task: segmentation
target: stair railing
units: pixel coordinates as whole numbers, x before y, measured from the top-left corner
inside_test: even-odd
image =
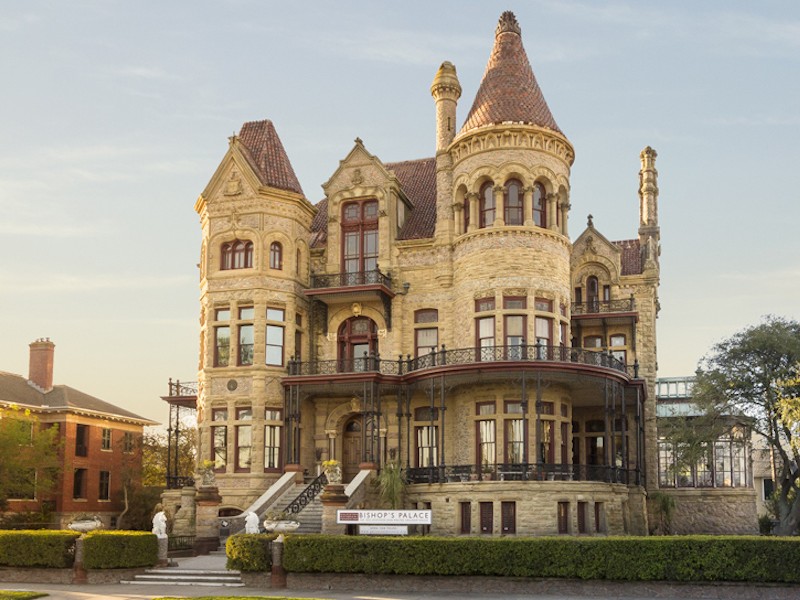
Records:
[[[301,512],[307,505],[311,503],[324,488],[328,481],[327,477],[324,471],[306,487],[284,510],[288,515],[295,515]]]

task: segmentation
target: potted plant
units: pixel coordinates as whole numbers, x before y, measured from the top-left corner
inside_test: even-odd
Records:
[[[338,460],[332,459],[323,462],[322,466],[328,480],[328,484],[340,484],[342,481],[342,473],[341,464]]]

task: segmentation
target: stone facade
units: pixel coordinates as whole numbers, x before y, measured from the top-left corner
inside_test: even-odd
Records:
[[[245,510],[286,469],[299,469],[314,477],[322,460],[341,460],[346,482],[360,470],[399,460],[410,478],[405,503],[434,510],[431,531],[440,534],[618,534],[647,532],[646,491],[658,479],[652,443],[655,435],[654,395],[659,269],[655,151],[647,147],[641,155],[639,238],[618,242],[607,241],[591,221],[573,243],[570,238],[570,175],[576,152],[551,115],[533,76],[513,14],[502,16],[487,72],[463,129],[455,130],[456,107],[462,91],[453,64],[444,62],[430,87],[436,110],[436,157],[397,163],[382,163],[359,138],[323,187],[325,199],[314,206],[305,199],[271,122],[248,123],[230,142],[229,150],[195,206],[202,226],[199,394],[200,458],[215,461],[222,511]]]

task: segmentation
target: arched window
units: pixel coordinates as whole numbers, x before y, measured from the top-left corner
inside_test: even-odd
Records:
[[[464,218],[464,232],[467,232],[469,230],[470,220],[470,207],[471,203],[470,198],[471,194],[469,194],[465,197],[463,206]]]
[[[377,327],[375,322],[367,317],[352,317],[341,325],[338,332],[339,352],[339,372],[369,371],[370,361],[369,356],[377,353]]]
[[[588,312],[598,312],[599,308],[599,286],[597,277],[593,276],[589,276],[587,279],[587,304]]]
[[[234,241],[223,244],[221,248],[221,270],[252,268],[253,250],[253,245],[251,241],[234,240]]]
[[[538,182],[534,184],[533,195],[533,216],[535,226],[543,227],[547,227],[547,204],[545,188],[541,183]]]
[[[299,275],[301,274],[301,262],[302,256],[299,247],[296,251],[296,274]]]
[[[522,187],[519,181],[515,179],[511,179],[506,184],[504,198],[504,220],[506,225],[523,225],[523,206]]]
[[[480,227],[483,228],[492,225],[495,219],[495,198],[492,182],[486,182],[481,189],[480,198]]]
[[[270,269],[282,270],[282,245],[278,242],[273,242],[270,246]]]

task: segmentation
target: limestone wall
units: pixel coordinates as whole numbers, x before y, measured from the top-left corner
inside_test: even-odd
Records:
[[[751,488],[677,489],[668,490],[662,488],[660,492],[673,497],[676,503],[672,524],[672,534],[758,534],[758,528],[755,491]],[[658,522],[651,505],[650,521],[652,525]]]

